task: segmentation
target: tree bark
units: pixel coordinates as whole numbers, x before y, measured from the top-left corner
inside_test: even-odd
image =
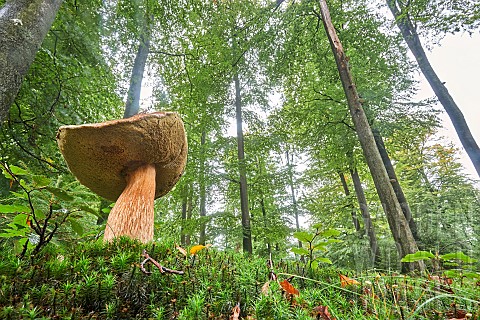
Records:
[[[369,243],[371,252],[371,258],[374,265],[377,266],[380,261],[380,252],[378,246],[376,234],[371,219],[364,191],[358,174],[357,169],[351,170],[350,171],[354,186],[355,191],[362,216],[364,223],[365,229],[369,239]]]
[[[186,232],[185,227],[187,220],[187,210],[188,194],[186,193],[183,198],[182,202],[181,221],[181,245],[184,246],[186,245]]]
[[[56,15],[62,3],[62,0],[12,0],[6,2],[0,9],[0,125],[3,123],[17,95],[23,80],[31,65],[44,39],[52,25]]]
[[[243,124],[242,116],[242,112],[241,91],[239,77],[236,71],[234,75],[235,91],[236,121],[237,129],[237,146],[239,166],[240,186],[241,213],[242,217],[243,250],[243,251],[252,254],[253,251],[250,222],[250,216],[248,204],[248,194],[246,174],[244,150],[244,140],[242,122]]]
[[[200,227],[200,233],[199,244],[205,245],[206,241],[206,223],[204,220],[206,216],[206,197],[205,174],[205,152],[206,136],[206,132],[202,130],[201,141],[201,150],[200,163],[199,167],[200,169],[199,176],[199,180],[200,212],[200,220],[201,218]]]
[[[140,41],[137,53],[135,58],[131,76],[129,89],[127,94],[127,98],[125,107],[124,118],[128,118],[138,113],[140,105],[140,99],[143,77],[147,59],[148,57],[150,46],[150,37],[148,33],[143,33],[140,37]]]
[[[295,193],[295,188],[293,180],[293,167],[290,160],[290,156],[288,150],[286,152],[287,165],[288,169],[288,179],[290,187],[293,210],[295,221],[296,231],[299,232],[300,228],[298,206]],[[298,242],[298,247],[300,248],[302,247],[302,243],[299,239]]]
[[[396,243],[399,256],[401,258],[408,254],[417,252],[418,248],[391,185],[380,155],[375,143],[371,129],[361,103],[348,66],[348,61],[331,20],[327,5],[325,0],[319,0],[323,25],[325,29],[334,55],[341,80],[347,100],[349,109],[367,164],[369,168],[381,202],[383,206],[391,232]],[[417,263],[407,264],[410,270],[418,269],[423,270],[425,265],[421,261]]]
[[[420,242],[420,238],[418,234],[417,226],[411,212],[409,205],[402,188],[399,182],[387,151],[385,147],[383,139],[380,133],[377,129],[372,129],[373,133],[376,144],[381,156],[383,162],[394,191],[401,207],[404,215],[408,223],[413,236],[418,246]]]
[[[471,132],[461,110],[457,105],[444,84],[439,78],[430,63],[423,48],[415,28],[409,18],[407,14],[402,13],[398,7],[395,0],[386,0],[387,4],[395,19],[397,25],[410,50],[414,56],[422,72],[429,83],[435,94],[450,118],[459,138],[464,148],[472,162],[476,170],[480,178],[480,149]]]
[[[357,233],[359,234],[361,233],[361,229],[360,224],[355,210],[349,199],[349,206],[352,208],[351,213],[353,224]],[[347,184],[344,173],[339,171],[338,173],[346,196],[348,199],[350,196],[350,191]]]

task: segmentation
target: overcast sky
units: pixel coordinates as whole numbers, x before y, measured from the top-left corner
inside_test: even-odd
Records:
[[[427,53],[429,60],[440,79],[446,82],[446,86],[452,96],[461,110],[478,145],[480,145],[480,40],[480,34],[476,34],[472,36],[467,35],[459,36],[448,36],[442,41],[440,46]],[[465,167],[467,172],[473,179],[478,179],[476,172],[468,157],[464,151],[448,116],[444,113],[442,118],[444,127],[439,133],[445,136],[447,140],[453,141],[462,151],[461,158],[462,163]],[[421,90],[419,96],[423,98],[434,96],[433,92],[423,75],[418,75],[422,79]]]

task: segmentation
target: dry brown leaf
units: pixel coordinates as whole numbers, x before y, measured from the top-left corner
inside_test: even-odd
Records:
[[[332,317],[328,310],[328,306],[318,306],[314,308],[314,315],[315,315],[317,319],[328,320],[336,320],[336,319]]]
[[[270,281],[268,281],[262,286],[261,291],[261,293],[266,296],[268,295]]]
[[[241,312],[239,304],[237,304],[232,310],[232,314],[229,318],[229,320],[239,320],[240,312]]]
[[[185,256],[186,256],[188,255],[186,250],[178,245],[176,245],[176,249],[182,254]]]
[[[299,295],[299,291],[295,288],[294,288],[292,284],[286,280],[284,280],[279,283],[283,290],[290,294],[295,295]]]
[[[341,283],[341,287],[343,287],[343,288],[349,285],[357,285],[361,283],[354,279],[352,279],[344,275],[340,274],[339,275]]]

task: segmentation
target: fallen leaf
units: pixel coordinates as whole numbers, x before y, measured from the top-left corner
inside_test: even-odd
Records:
[[[313,309],[315,315],[317,319],[330,320],[334,320],[336,319],[332,317],[328,310],[328,306],[318,306]]]
[[[268,295],[270,281],[268,281],[262,286],[261,291],[261,293],[266,296]]]
[[[201,250],[206,248],[206,246],[202,245],[197,245],[193,246],[190,250],[190,254],[193,255],[197,254],[197,252],[201,251]]]
[[[232,310],[232,314],[229,318],[229,320],[239,320],[240,312],[241,312],[239,304],[237,302],[237,304]]]
[[[341,283],[341,287],[343,287],[343,288],[349,285],[357,285],[361,283],[344,275],[340,274],[339,275]]]
[[[299,291],[298,290],[294,288],[292,284],[286,280],[284,280],[279,283],[283,289],[283,290],[292,295],[299,295]]]
[[[176,249],[185,256],[186,256],[188,255],[186,250],[178,245],[176,245]]]

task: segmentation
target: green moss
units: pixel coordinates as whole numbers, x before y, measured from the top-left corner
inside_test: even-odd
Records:
[[[213,249],[199,251],[196,256],[185,257],[176,249],[174,243],[144,244],[121,237],[108,245],[100,241],[80,243],[66,250],[53,246],[47,246],[37,257],[24,260],[18,259],[7,246],[0,248],[0,253],[4,259],[0,261],[0,319],[27,319],[32,318],[59,319],[227,319],[232,313],[232,308],[239,302],[243,317],[250,316],[260,319],[316,319],[315,307],[326,306],[333,317],[340,319],[399,319],[399,309],[407,314],[415,312],[417,307],[428,300],[439,295],[436,284],[422,279],[391,276],[380,276],[376,273],[357,278],[363,284],[342,289],[338,275],[339,271],[332,267],[317,270],[313,278],[305,278],[302,265],[292,261],[276,261],[273,269],[281,281],[294,274],[290,281],[300,292],[299,296],[293,297],[284,293],[277,282],[270,280],[268,289],[261,289],[268,282],[269,270],[265,260],[233,252],[220,252]],[[464,282],[459,289],[467,300],[457,297],[455,308],[473,312],[479,308],[472,301],[478,300],[480,295],[474,285]],[[424,306],[425,310],[417,311],[420,317],[433,311],[446,313],[451,309],[452,297],[437,298]],[[152,274],[146,275],[140,268],[144,248],[160,264],[171,269],[185,271],[183,275],[162,273],[152,264],[146,264],[145,269]],[[392,288],[401,293],[397,298],[392,295]],[[367,288],[376,296],[366,294]]]

